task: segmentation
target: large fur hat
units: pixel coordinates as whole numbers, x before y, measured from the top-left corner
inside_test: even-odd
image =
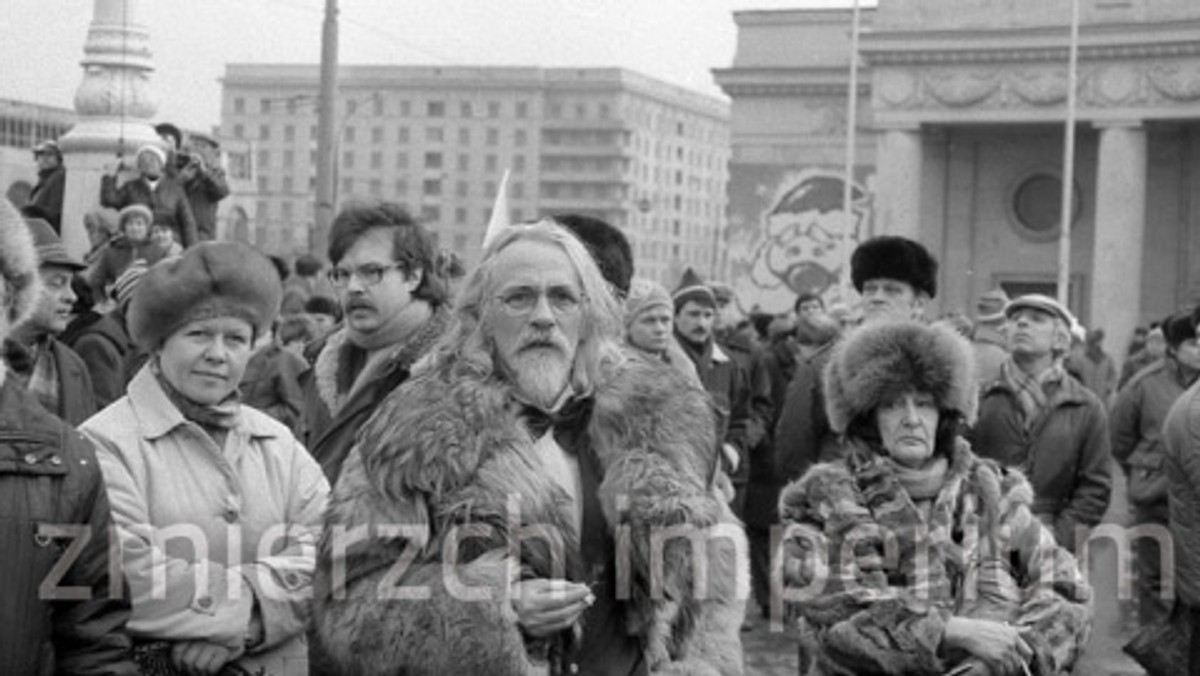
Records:
[[[890,323],[872,323],[851,331],[836,348],[825,371],[826,409],[832,429],[843,434],[854,419],[872,411],[891,396],[910,390],[932,394],[940,410],[958,412],[968,424],[974,420],[977,408],[977,393],[971,349],[967,341],[950,328],[906,321]]]
[[[886,278],[910,283],[915,291],[926,293],[931,298],[936,297],[938,264],[925,247],[914,241],[900,236],[878,236],[862,242],[852,254],[851,263],[852,284],[861,294],[864,283],[868,280]]]
[[[31,233],[18,210],[8,200],[0,199],[0,282],[3,286],[0,296],[5,298],[3,326],[9,329],[27,319],[35,309],[41,288],[39,271],[39,259]],[[8,336],[0,334],[0,340]]]
[[[175,331],[190,321],[221,316],[231,316],[244,319],[252,324],[260,335],[267,331],[279,312],[282,296],[282,285],[274,266],[266,256],[245,244],[233,242],[204,242],[188,248],[181,256],[160,261],[142,276],[131,296],[127,317],[131,337],[145,350],[155,350]]]

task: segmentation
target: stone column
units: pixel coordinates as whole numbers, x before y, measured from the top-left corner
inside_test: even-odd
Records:
[[[1146,132],[1139,121],[1106,124],[1100,130],[1095,213],[1095,240],[1090,278],[1092,283],[1089,325],[1105,329],[1105,350],[1111,354],[1119,356],[1127,344],[1140,317],[1140,312],[1147,185],[1147,145]]]
[[[84,46],[83,79],[75,95],[74,105],[78,116],[77,124],[59,140],[64,156],[67,175],[63,209],[62,231],[64,242],[70,252],[80,257],[90,248],[83,222],[84,214],[99,207],[100,177],[111,172],[120,153],[131,163],[137,148],[148,143],[163,146],[149,122],[157,108],[150,95],[149,74],[153,69],[149,44],[149,31],[141,21],[141,0],[93,0],[93,17]]]
[[[921,178],[923,169],[923,141],[920,129],[888,129],[879,136],[877,155],[877,165],[875,235],[886,234],[903,236],[916,240],[920,239]]]

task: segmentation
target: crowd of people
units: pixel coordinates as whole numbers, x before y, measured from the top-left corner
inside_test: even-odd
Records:
[[[236,242],[213,242],[214,205],[227,193],[210,142],[180,148],[178,130],[166,128],[164,144],[136,153],[137,176],[106,177],[99,203],[117,210],[112,237],[103,212],[88,216],[95,248],[79,259],[63,246],[53,209],[0,204],[0,339],[0,484],[4,487],[0,673],[218,674],[741,674],[743,630],[773,618],[797,640],[801,674],[1069,674],[1089,639],[1094,596],[1078,557],[1109,507],[1115,470],[1126,474],[1132,523],[1153,536],[1135,539],[1138,624],[1197,623],[1200,610],[1200,312],[1179,312],[1151,327],[1122,370],[1065,306],[1049,296],[983,293],[973,320],[958,312],[930,322],[925,315],[938,290],[938,262],[919,241],[884,235],[860,242],[849,262],[858,308],[828,308],[818,293],[799,294],[790,313],[742,315],[729,287],[687,270],[673,290],[636,275],[629,243],[616,227],[574,213],[508,227],[486,245],[479,266],[466,275],[404,207],[384,202],[347,205],[332,222],[328,251],[289,262]],[[1200,650],[1193,641],[1186,673],[1200,673]],[[40,165],[58,149],[43,143],[34,151]]]

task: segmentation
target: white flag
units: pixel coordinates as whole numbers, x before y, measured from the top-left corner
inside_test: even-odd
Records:
[[[510,170],[506,169],[498,188],[491,214],[483,239],[483,248],[485,249],[493,242],[503,229],[510,225],[509,212],[509,206],[507,194],[507,188]]]

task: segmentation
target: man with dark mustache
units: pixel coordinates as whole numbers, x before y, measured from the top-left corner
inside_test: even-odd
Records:
[[[735,494],[731,505],[735,513],[742,517],[749,466],[749,452],[758,439],[752,439],[751,394],[749,378],[744,369],[715,340],[716,297],[712,289],[689,267],[685,272],[679,286],[672,295],[675,311],[675,336],[684,351],[693,362],[702,383],[711,396],[722,418],[722,450],[723,468],[734,484]],[[762,421],[758,425],[760,429],[766,422]]]
[[[299,426],[301,440],[320,464],[331,484],[335,483],[358,430],[389,392],[407,379],[414,364],[429,350],[448,324],[446,286],[435,268],[435,253],[431,234],[399,205],[382,203],[347,207],[334,220],[330,233],[329,258],[332,264],[329,276],[344,312],[342,325],[307,351],[313,356],[310,370],[302,377],[306,401]]]
[[[621,307],[585,246],[556,221],[506,227],[493,239],[456,299],[452,326],[410,380],[394,390],[360,431],[335,489],[317,562],[313,602],[314,644],[330,674],[571,674],[629,676],[656,673],[741,675],[742,661],[739,627],[745,607],[735,591],[745,560],[733,551],[746,543],[735,518],[709,481],[717,450],[715,419],[706,396],[666,363],[631,357],[621,345]],[[695,548],[709,560],[694,564],[689,538],[672,539],[656,564],[647,541],[656,528],[683,528],[703,539],[709,526],[726,528]],[[690,584],[705,564],[709,587],[699,596]],[[672,591],[670,600],[650,595],[654,579]]]

